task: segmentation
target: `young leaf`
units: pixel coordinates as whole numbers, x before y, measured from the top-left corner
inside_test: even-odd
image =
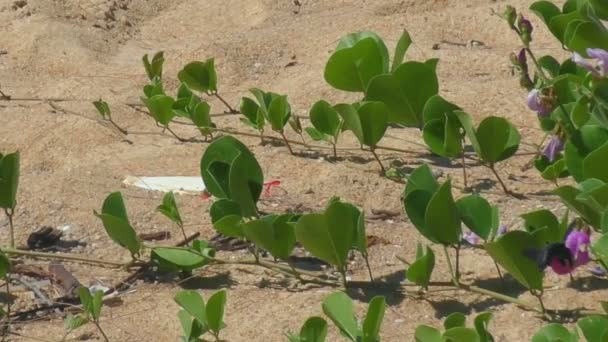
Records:
[[[178,79],[187,85],[190,89],[201,92],[213,92],[217,91],[217,76],[214,64],[214,59],[211,58],[203,62],[198,61],[189,63],[178,73]]]
[[[207,327],[206,307],[203,299],[199,293],[193,290],[184,290],[177,293],[174,298],[175,302],[193,317],[199,321],[204,327]]]
[[[84,287],[80,287],[78,290],[80,301],[83,307],[83,310],[86,314],[88,318],[89,317],[93,320],[95,320],[95,317],[93,317],[94,308],[93,305],[93,298],[88,288]]]
[[[265,220],[264,218],[247,222],[242,225],[243,232],[246,238],[269,252],[273,256],[280,259],[288,259],[295,246],[295,235],[293,226],[287,222],[292,216],[287,214],[278,217],[273,221]]]
[[[323,311],[334,323],[339,329],[341,333],[352,341],[356,342],[359,335],[359,329],[356,322],[351,299],[343,292],[336,292],[326,297],[322,305]]]
[[[363,335],[362,342],[377,342],[381,340],[379,335],[382,322],[384,318],[385,308],[385,296],[376,296],[372,298],[369,304],[367,314],[363,323],[363,327],[362,331]]]
[[[461,233],[461,224],[459,214],[451,193],[451,181],[449,180],[442,185],[432,197],[428,203],[425,214],[425,224],[427,232],[441,243],[445,245],[455,244],[459,242]]]
[[[287,122],[291,116],[291,109],[289,104],[287,100],[287,96],[276,96],[271,102],[268,108],[268,119],[274,131],[282,131]]]
[[[492,163],[506,159],[516,152],[519,144],[519,133],[515,129],[506,119],[499,117],[492,116],[483,120],[480,124],[476,132],[476,136],[479,142],[481,149],[481,157],[486,161]]]
[[[428,286],[434,267],[435,263],[435,257],[434,253],[430,247],[426,246],[424,253],[417,257],[416,261],[412,263],[410,267],[406,270],[406,278],[417,285],[425,287]],[[422,245],[418,244],[419,251],[422,251]]]
[[[3,155],[0,154],[0,208],[9,209],[14,209],[16,205],[16,198],[19,180],[20,158],[19,152]]]
[[[149,79],[152,80],[155,78],[161,79],[162,75],[164,59],[164,51],[159,51],[152,57],[152,61],[150,61],[148,55],[144,55],[142,59],[146,73]]]
[[[221,290],[216,292],[208,299],[206,309],[206,317],[208,326],[211,331],[215,333],[216,337],[219,334],[220,330],[224,328],[225,325],[223,320],[224,316],[224,312],[226,300],[226,290]]]
[[[296,339],[289,340],[295,342],[325,342],[327,334],[327,322],[323,318],[319,317],[309,317],[301,328],[300,332]]]
[[[349,251],[353,245],[354,239],[354,231],[349,229],[345,229],[340,225],[334,225],[330,223],[326,215],[320,214],[308,214],[301,217],[298,221],[295,227],[296,240],[300,242],[304,247],[308,251],[313,255],[337,267],[341,270],[346,268],[346,261]]]
[[[88,323],[88,319],[85,317],[81,315],[76,315],[68,314],[64,320],[64,326],[67,331],[70,332],[77,329],[82,326]]]
[[[578,342],[578,335],[570,331],[560,324],[552,323],[547,325],[537,332],[532,338],[532,342]]]
[[[493,337],[488,330],[489,321],[492,319],[492,312],[484,312],[477,315],[474,320],[474,325],[480,339],[480,342],[495,342]]]
[[[94,100],[93,104],[102,118],[102,119],[106,120],[110,120],[111,118],[111,111],[109,106],[108,103],[100,99],[101,100],[95,101]]]
[[[334,137],[338,135],[342,127],[342,120],[337,111],[326,101],[320,100],[313,105],[309,114],[311,123],[318,132]]]
[[[466,135],[469,140],[477,155],[482,156],[482,149],[479,141],[478,140],[476,132],[472,122],[472,118],[469,114],[462,111],[456,111],[455,113],[464,129]]]
[[[436,192],[439,187],[439,185],[430,168],[427,164],[423,164],[413,171],[408,178],[407,182],[402,198],[404,198],[410,193],[415,190],[423,190],[427,192],[432,193]]]
[[[412,42],[412,40],[407,30],[404,29],[395,49],[395,52],[391,68],[391,72],[394,72],[402,63],[404,59],[406,53],[408,49]]]
[[[212,131],[209,129],[214,127],[214,126],[211,120],[210,113],[210,107],[208,103],[204,102],[199,102],[194,108],[190,116],[191,120],[199,129],[203,135],[208,135]]]
[[[524,220],[524,224],[527,231],[531,233],[539,232],[537,236],[542,244],[547,244],[564,241],[565,237],[566,231],[562,229],[556,216],[550,210],[539,210],[521,215]]]
[[[364,102],[357,110],[362,130],[362,137],[361,144],[373,147],[382,139],[388,127],[388,109],[384,103],[380,102]]]
[[[596,341],[601,342],[606,341],[606,333],[608,333],[608,318],[604,316],[594,315],[582,318],[578,320],[577,325],[587,341]]]
[[[197,341],[198,337],[203,334],[203,328],[197,319],[193,319],[191,315],[185,310],[180,310],[178,313],[178,318],[180,322],[184,336],[184,341],[187,342],[193,341]]]
[[[488,253],[496,262],[502,266],[518,281],[528,289],[541,290],[542,288],[543,273],[535,261],[527,256],[530,250],[538,250],[543,247],[531,234],[523,231],[510,231],[498,239],[494,242],[486,244],[485,248]]]
[[[142,98],[142,100],[156,121],[163,126],[167,126],[175,116],[175,111],[174,113],[173,106],[175,101],[172,97],[164,95],[155,95],[148,98]]]
[[[160,78],[156,77],[151,80],[150,84],[144,86],[143,89],[144,94],[146,98],[150,98],[156,95],[165,95],[162,82]]]
[[[156,209],[179,226],[184,226],[177,206],[173,192],[172,191],[165,194],[163,198],[162,204],[157,207]]]
[[[122,196],[120,192],[114,192],[107,196],[102,207],[101,214],[94,211],[95,215],[102,220],[105,229],[112,240],[121,246],[128,249],[132,255],[138,255],[141,248],[141,243],[134,230],[129,222],[126,210]]]
[[[608,174],[605,169],[605,162],[608,158],[608,142],[601,147],[593,151],[583,159],[583,174],[586,179],[595,178],[603,181],[608,183]]]
[[[165,269],[176,269],[188,271],[201,267],[209,262],[210,257],[213,257],[213,250],[209,249],[206,250],[207,256],[199,251],[180,247],[153,247],[151,255],[151,259]]]
[[[92,318],[94,321],[98,321],[100,317],[102,305],[103,305],[103,300],[104,292],[100,290],[97,290],[92,297],[91,304],[91,314]]]
[[[455,327],[445,331],[443,335],[444,342],[458,342],[462,341],[471,342],[480,342],[479,336],[475,330],[469,328],[463,327]]]

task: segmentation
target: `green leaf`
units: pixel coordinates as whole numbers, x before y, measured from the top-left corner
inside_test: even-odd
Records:
[[[95,101],[94,100],[93,104],[102,118],[102,119],[106,120],[110,120],[111,118],[111,111],[109,106],[108,103],[100,99],[101,100]]]
[[[273,257],[280,259],[287,259],[291,254],[295,245],[295,234],[293,226],[287,222],[292,216],[288,214],[277,217],[272,223],[264,218],[247,222],[242,225],[242,229],[246,238],[269,252]]]
[[[559,196],[564,204],[569,208],[585,219],[591,226],[599,230],[601,226],[601,213],[599,213],[593,208],[587,204],[578,200],[577,198],[583,191],[580,190],[571,186],[562,186],[552,191]]]
[[[434,243],[440,243],[434,233],[427,228],[425,219],[427,210],[430,202],[433,196],[433,193],[423,190],[414,190],[407,195],[403,201],[405,212],[412,223],[423,236]]]
[[[557,15],[561,14],[560,9],[554,4],[550,1],[536,1],[530,6],[530,10],[534,12],[537,15],[544,21],[547,26],[549,26],[551,19]]]
[[[593,22],[588,21],[577,25],[575,30],[570,40],[565,43],[572,50],[577,52],[583,56],[588,57],[586,50],[589,48],[593,48],[608,49],[608,34],[605,28]]]
[[[0,208],[9,209],[14,209],[17,203],[16,198],[18,187],[20,170],[20,153],[18,152],[5,155],[0,154]]]
[[[423,190],[432,193],[436,192],[439,187],[439,185],[437,181],[433,175],[431,170],[427,163],[422,165],[412,171],[408,179],[402,198],[405,198],[407,195],[415,190]]]
[[[386,305],[384,296],[374,296],[369,303],[367,314],[363,322],[363,330],[362,328],[363,336],[361,342],[375,342],[380,341],[380,335],[379,337],[380,330],[384,317],[385,309],[385,305]]]
[[[432,197],[428,204],[425,215],[425,226],[428,231],[436,240],[445,245],[455,244],[460,241],[461,229],[461,223],[458,211],[451,192],[451,181],[449,180],[442,185]]]
[[[589,0],[589,3],[593,8],[595,12],[599,18],[605,21],[608,20],[608,5],[605,1],[599,0]]]
[[[146,85],[143,87],[143,91],[146,97],[146,98],[150,98],[156,95],[165,95],[162,82],[160,78],[156,77],[152,79],[150,84]]]
[[[492,312],[484,312],[477,315],[474,320],[474,325],[480,339],[480,342],[495,342],[493,337],[488,330],[489,323],[492,318]]]
[[[309,114],[311,123],[318,132],[334,137],[337,137],[341,130],[342,126],[342,120],[337,111],[326,101],[320,100],[313,105]]]
[[[96,290],[92,298],[91,314],[92,318],[96,321],[99,320],[101,313],[101,309],[103,304],[103,300],[104,292],[100,290]]]
[[[502,266],[517,280],[528,289],[541,290],[542,286],[543,273],[539,268],[535,261],[526,256],[529,250],[537,250],[543,247],[530,233],[522,231],[510,231],[495,241],[485,245],[485,248],[488,253],[496,262]]]
[[[578,341],[578,337],[575,337],[570,331],[560,324],[552,323],[547,325],[537,332],[532,338],[532,342],[574,342]]]
[[[195,340],[203,333],[201,324],[197,320],[192,318],[192,317],[188,312],[184,310],[180,310],[178,313],[178,318],[182,327],[183,335],[183,341],[188,342]]]
[[[442,342],[444,341],[441,335],[440,331],[435,328],[425,325],[420,325],[416,327],[415,334],[415,342]]]
[[[344,129],[352,131],[356,138],[361,142],[364,140],[363,130],[361,120],[356,108],[352,105],[346,104],[339,104],[334,107],[344,121]]]
[[[482,150],[479,142],[477,136],[475,129],[473,125],[471,116],[464,112],[460,111],[456,111],[455,113],[465,131],[465,133],[476,153],[480,156],[482,155]]]
[[[388,109],[384,103],[380,102],[364,102],[358,110],[358,113],[361,124],[363,136],[362,144],[367,146],[374,147],[381,140],[385,133],[388,126]]]
[[[240,112],[243,114],[250,125],[259,130],[261,130],[264,126],[265,121],[263,116],[259,105],[253,100],[246,97],[242,97],[240,104]]]
[[[310,137],[315,141],[330,141],[331,137],[327,135],[320,132],[320,131],[313,127],[306,127],[305,130]]]
[[[462,137],[460,132],[461,126],[459,121],[455,115],[448,115],[442,120],[438,119],[434,119],[426,123],[423,128],[423,139],[432,152],[441,156],[451,158],[458,156],[462,153]]]
[[[81,315],[73,315],[69,313],[64,320],[64,325],[65,329],[69,332],[73,331],[84,325],[88,323],[88,319],[85,317]]]
[[[490,116],[483,120],[480,124],[476,132],[476,136],[479,142],[479,145],[481,149],[481,157],[486,161],[492,163],[506,159],[516,152],[519,142],[519,134],[509,122],[505,119],[500,117]]]
[[[452,328],[459,327],[465,327],[466,320],[466,316],[462,313],[458,312],[454,312],[449,315],[446,318],[443,325],[445,330],[448,330]]]
[[[164,59],[164,51],[160,51],[153,55],[151,62],[149,59],[148,54],[144,55],[142,59],[146,73],[149,79],[152,80],[155,78],[161,79],[162,75]]]
[[[608,142],[601,147],[595,150],[588,155],[583,161],[583,174],[586,179],[595,178],[603,181],[608,183],[608,172],[606,172],[605,163],[608,158]]]
[[[581,97],[576,103],[573,108],[571,112],[571,119],[576,128],[580,128],[584,126],[590,119],[590,114],[588,105],[590,100],[586,97]]]
[[[413,262],[406,272],[406,278],[417,285],[425,287],[428,286],[435,264],[435,255],[430,247],[426,246],[424,251],[421,256],[417,256],[416,262]],[[419,250],[422,250],[422,245],[418,244]]]
[[[406,62],[398,67],[393,74],[380,75],[372,79],[366,92],[366,101],[380,101],[386,104],[389,110],[389,122],[415,127],[422,127],[423,121],[423,110],[427,100],[438,93],[438,82],[436,74],[432,67],[424,63],[416,62]]]
[[[591,316],[588,316],[578,320],[577,326],[585,337],[586,341],[593,342],[595,341],[600,342],[605,342],[606,333],[608,332],[608,318],[604,316],[595,315]]]
[[[460,107],[446,100],[439,95],[434,95],[427,100],[424,106],[423,111],[423,122],[427,123],[435,119],[445,120],[446,114],[455,112],[460,110]]]
[[[284,127],[289,119],[291,115],[291,109],[289,104],[287,100],[287,96],[278,96],[273,99],[270,104],[268,110],[268,120],[271,124],[273,130],[278,131],[282,131]]]
[[[600,262],[604,267],[608,266],[608,234],[605,234],[593,244],[591,250],[594,255],[598,258]]]
[[[214,64],[214,59],[211,58],[203,62],[198,61],[189,63],[178,73],[178,79],[187,85],[190,89],[201,92],[213,92],[217,91],[217,76]]]
[[[226,290],[223,289],[216,292],[208,299],[207,304],[205,309],[206,313],[206,318],[209,329],[217,335],[221,329],[223,329],[225,325],[223,321],[226,301]]]
[[[328,84],[337,89],[352,92],[364,92],[370,81],[374,76],[388,72],[388,52],[383,42],[375,33],[367,32],[352,34],[343,38],[339,44],[337,49],[330,57],[325,67],[324,77]]]
[[[336,292],[326,297],[322,305],[323,311],[334,323],[339,329],[342,334],[353,342],[357,342],[358,328],[353,309],[353,305],[351,300],[344,292]]]
[[[155,120],[160,124],[164,126],[168,126],[168,125],[175,116],[175,112],[173,110],[174,100],[172,97],[164,95],[155,95],[148,98],[142,98],[142,100],[148,109]]]
[[[122,196],[120,192],[114,192],[107,196],[102,207],[101,214],[94,212],[95,215],[102,220],[105,229],[112,240],[121,246],[128,249],[132,255],[138,255],[141,248],[141,243],[134,230],[129,222],[126,210]]]
[[[546,55],[539,58],[538,62],[541,67],[548,72],[551,77],[555,77],[559,76],[560,72],[561,65],[560,64],[554,57],[549,55]]]
[[[406,53],[408,49],[412,42],[410,35],[406,29],[404,29],[396,46],[393,60],[391,68],[391,72],[394,72],[402,63],[404,59]]]
[[[11,268],[11,263],[9,258],[5,253],[0,250],[0,278],[2,279],[6,279],[6,275],[10,272]]]
[[[549,244],[564,241],[566,231],[563,231],[558,219],[551,211],[544,209],[522,214],[521,216],[524,220],[524,225],[527,231],[533,234],[538,239],[541,244]]]
[[[167,193],[163,196],[163,203],[156,208],[160,212],[179,226],[183,226],[183,224],[175,199],[173,192],[172,191]]]
[[[152,250],[151,259],[161,266],[167,269],[176,269],[188,271],[199,268],[209,263],[209,257],[213,255],[205,255],[195,250],[189,248],[177,247],[154,247]]]
[[[211,120],[210,113],[210,107],[208,103],[204,102],[199,102],[194,108],[192,112],[190,117],[195,126],[203,133],[203,130],[213,127],[213,124]]]
[[[483,197],[476,195],[470,195],[461,198],[455,203],[462,221],[469,229],[484,240],[489,240],[493,225],[493,210],[489,203]]]
[[[445,331],[443,335],[444,342],[479,342],[480,340],[479,336],[475,330],[469,328],[461,327],[455,327]]]
[[[325,342],[327,334],[327,322],[323,318],[319,317],[309,317],[306,321],[302,327],[299,334],[299,342]]]
[[[207,190],[214,196],[218,198],[227,198],[239,204],[243,217],[255,216],[257,212],[255,205],[262,192],[263,186],[263,176],[261,168],[252,153],[248,150],[246,146],[232,136],[224,136],[211,143],[205,151],[201,160],[201,174]]]
[[[84,287],[79,287],[78,291],[81,303],[83,306],[84,310],[90,318],[91,320],[96,321],[98,320],[100,316],[103,296],[103,291],[96,291],[94,295],[91,295],[88,288]]]
[[[202,297],[197,291],[191,290],[184,290],[177,293],[174,298],[175,302],[193,317],[200,322],[202,326],[207,327],[206,307],[204,301]]]

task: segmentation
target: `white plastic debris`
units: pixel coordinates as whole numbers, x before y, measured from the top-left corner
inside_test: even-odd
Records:
[[[128,176],[123,182],[124,184],[141,188],[151,191],[170,192],[172,191],[176,193],[189,194],[199,194],[205,190],[205,186],[200,176],[193,177],[183,176],[152,177]]]

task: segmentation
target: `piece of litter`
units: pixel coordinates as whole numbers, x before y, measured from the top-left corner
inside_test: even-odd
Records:
[[[205,186],[200,176],[173,176],[149,177],[127,176],[123,182],[124,184],[137,187],[151,191],[170,192],[172,191],[176,193],[187,194],[199,194],[205,190]]]

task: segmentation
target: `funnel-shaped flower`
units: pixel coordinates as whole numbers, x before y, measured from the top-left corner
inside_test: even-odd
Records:
[[[539,117],[547,117],[553,110],[552,106],[545,100],[541,96],[541,92],[537,89],[532,89],[529,93],[527,99],[527,104],[530,109],[538,113]]]
[[[543,152],[543,155],[552,163],[556,160],[559,155],[563,150],[564,146],[564,141],[558,136],[553,136],[545,148]]]
[[[580,230],[572,230],[566,238],[565,244],[572,254],[575,268],[587,264],[590,260],[589,254],[590,236],[590,231],[587,229]]]
[[[572,57],[573,62],[574,62],[579,66],[584,68],[591,72],[594,77],[601,78],[608,76],[608,51],[601,49],[593,49],[591,48],[586,50],[587,54],[593,59],[597,60],[597,67],[591,62],[582,57],[581,55],[575,52]]]

